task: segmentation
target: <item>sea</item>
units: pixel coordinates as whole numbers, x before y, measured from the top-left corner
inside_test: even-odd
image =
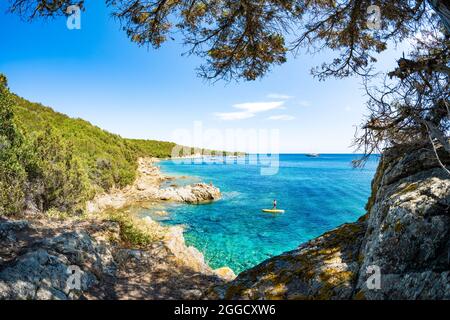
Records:
[[[169,213],[166,217],[156,213],[154,209],[141,209],[140,215],[150,217],[166,225],[184,225],[186,243],[195,247],[203,253],[206,261],[212,268],[229,267],[237,274],[262,262],[271,257],[296,248],[301,244],[330,230],[344,223],[353,222],[365,213],[365,206],[371,191],[371,183],[379,160],[379,156],[371,156],[363,168],[354,168],[351,162],[362,156],[353,154],[322,154],[317,157],[310,157],[304,154],[282,154],[270,158],[254,155],[243,158],[217,158],[165,160],[158,163],[162,172],[176,178],[167,182],[167,186],[177,186],[200,182],[211,183],[221,189],[222,196],[220,200],[204,204],[168,204],[163,208]],[[286,211],[280,214],[266,213],[261,209],[271,209],[276,198],[278,208]]]

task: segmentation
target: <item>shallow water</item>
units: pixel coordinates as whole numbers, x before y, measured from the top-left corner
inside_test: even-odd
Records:
[[[377,157],[372,158],[363,169],[353,169],[350,162],[358,156],[352,155],[328,155],[312,158],[301,155],[280,155],[279,170],[277,174],[266,176],[260,174],[261,165],[239,164],[205,163],[199,164],[184,160],[164,161],[159,163],[164,173],[179,177],[169,183],[181,185],[200,181],[211,182],[222,190],[223,199],[213,203],[197,205],[171,204],[164,209],[171,214],[165,217],[158,216],[150,209],[143,210],[140,214],[149,215],[165,224],[176,225],[182,224],[186,226],[185,236],[187,243],[194,246],[204,253],[206,261],[214,268],[229,266],[237,273],[249,268],[270,257],[295,248],[302,243],[315,237],[345,222],[354,221],[365,212],[364,207],[370,193],[370,186],[378,161]],[[278,208],[286,210],[284,214],[275,215],[261,212],[262,208],[271,208],[273,199],[277,199]]]

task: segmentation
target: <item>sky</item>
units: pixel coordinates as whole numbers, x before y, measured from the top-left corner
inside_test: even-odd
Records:
[[[288,62],[281,66],[276,66],[263,79],[251,82],[220,82],[209,83],[197,76],[195,70],[202,62],[198,57],[182,55],[189,49],[176,40],[166,43],[158,50],[138,46],[130,41],[121,29],[119,22],[113,19],[102,1],[87,0],[85,4],[86,11],[81,13],[81,30],[68,30],[65,17],[42,21],[27,22],[14,15],[6,13],[7,1],[0,4],[0,72],[7,76],[10,90],[32,102],[39,102],[69,116],[84,119],[106,130],[128,138],[157,139],[206,148],[226,150],[291,153],[349,153],[355,151],[351,145],[355,130],[367,112],[365,106],[366,98],[359,78],[321,81],[310,76],[310,69],[336,56],[330,51],[314,56],[303,54],[296,57],[288,55]],[[391,67],[402,52],[398,49],[385,52],[380,58],[380,67]]]

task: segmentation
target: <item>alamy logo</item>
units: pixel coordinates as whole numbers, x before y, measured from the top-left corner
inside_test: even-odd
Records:
[[[68,29],[71,30],[80,30],[81,28],[81,10],[79,6],[76,5],[72,5],[67,8],[66,13],[70,16],[68,16],[66,24]]]
[[[229,163],[233,163],[253,165],[258,165],[260,170],[260,174],[264,176],[275,175],[279,172],[279,163],[280,129],[264,129],[250,128],[246,129],[238,128],[219,129],[215,128],[205,128],[200,120],[194,122],[193,130],[181,128],[174,131],[172,135],[172,140],[179,142],[172,150],[171,156],[174,159],[181,157],[183,163],[199,164],[206,163],[224,164]],[[202,154],[202,149],[195,150],[193,155],[191,154],[192,148],[183,146],[193,146],[191,145],[203,146],[207,149],[214,149],[247,151],[247,155],[240,157],[234,156],[234,152],[224,157]],[[182,155],[186,155],[184,159]]]
[[[76,290],[81,290],[81,268],[75,265],[71,265],[73,266],[69,266],[66,272],[69,276],[66,282],[66,289],[67,291]]]
[[[381,289],[381,272],[380,267],[375,265],[370,265],[372,266],[368,266],[366,270],[366,274],[370,274],[366,281],[367,288],[370,290],[377,290]]]
[[[367,8],[368,19],[367,22],[367,27],[370,29],[380,30],[382,26],[381,21],[381,10],[379,6],[375,5],[372,5]]]

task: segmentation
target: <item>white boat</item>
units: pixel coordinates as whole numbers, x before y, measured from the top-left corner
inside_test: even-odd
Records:
[[[305,155],[308,157],[319,157],[319,154],[317,153],[310,153]]]

